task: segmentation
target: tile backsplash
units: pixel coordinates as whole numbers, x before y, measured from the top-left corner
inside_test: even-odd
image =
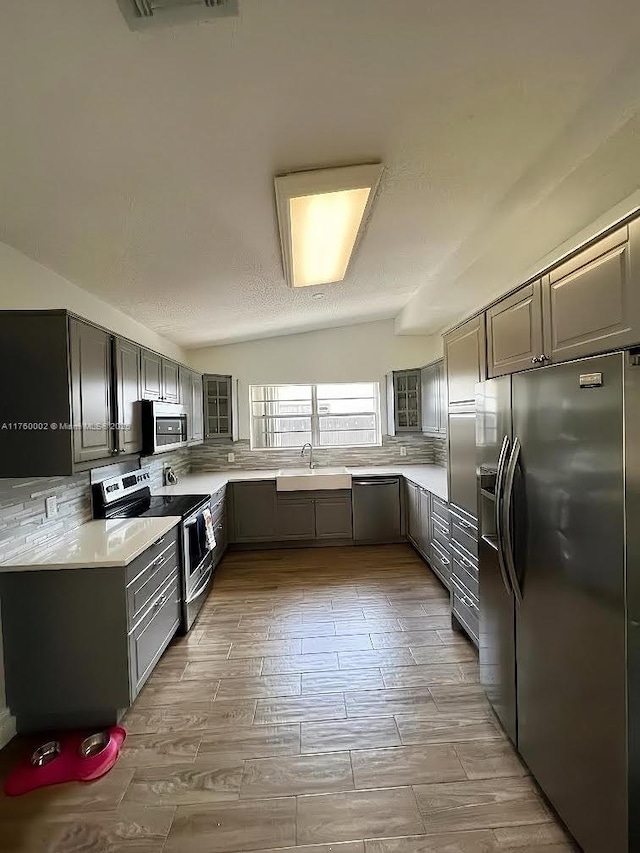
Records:
[[[408,465],[417,464],[446,464],[446,441],[441,439],[407,435],[403,436],[383,436],[383,445],[378,447],[344,448],[314,448],[314,460],[321,466],[341,465],[352,466],[385,465],[399,463]],[[302,461],[299,448],[252,451],[248,439],[232,443],[211,443],[191,448],[191,471],[208,471],[236,469],[271,469],[285,467],[300,467],[308,463],[308,454]],[[232,463],[226,459],[230,451],[236,456]],[[406,448],[406,456],[400,456],[400,447]],[[441,462],[443,452],[440,445],[444,446],[445,462]]]
[[[27,552],[34,548],[45,549],[54,545],[61,535],[91,519],[91,497],[89,472],[70,477],[58,477],[0,480],[0,562]],[[57,496],[58,510],[56,516],[46,519],[45,499],[53,495]]]
[[[62,535],[92,519],[90,472],[74,476],[20,479],[0,479],[0,563],[28,552],[34,548],[45,549],[53,547]],[[151,471],[152,478],[151,483],[152,490],[162,485],[164,465],[171,465],[178,475],[184,475],[190,471],[189,449],[185,449],[154,457],[143,457],[140,463]],[[51,519],[46,518],[45,499],[55,494],[58,504],[58,512]],[[102,480],[109,469],[103,467],[100,471]],[[113,465],[113,474],[120,473],[120,466]]]
[[[20,479],[0,479],[0,563],[35,549],[53,548],[60,536],[92,519],[90,473],[75,476]],[[156,457],[143,457],[140,464],[151,471],[151,491],[163,485],[163,469],[169,464],[180,477],[192,471],[212,471],[230,469],[269,469],[304,465],[298,448],[287,450],[251,451],[249,441],[240,441],[232,444],[209,444],[172,452]],[[446,466],[446,440],[414,436],[393,437],[384,436],[382,447],[359,448],[314,449],[314,459],[320,465],[348,465],[353,466],[401,464],[436,464]],[[51,519],[46,519],[45,500],[52,495],[57,496],[58,512]],[[233,463],[226,461],[229,451],[236,455]],[[400,457],[400,446],[406,447],[406,457]],[[100,480],[108,473],[108,468],[102,468]],[[120,466],[113,466],[113,473],[120,473]]]

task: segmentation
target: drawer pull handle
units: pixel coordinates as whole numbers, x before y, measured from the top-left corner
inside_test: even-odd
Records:
[[[459,519],[459,524],[465,529],[470,529],[475,530],[474,525],[468,522],[461,519]]]
[[[449,560],[445,558],[440,558],[443,565],[450,565],[450,560]]]
[[[165,542],[166,536],[163,536],[161,539],[157,540],[156,545],[160,545]]]

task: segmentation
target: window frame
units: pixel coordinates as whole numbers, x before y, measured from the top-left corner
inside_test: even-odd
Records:
[[[259,419],[265,422],[278,418],[310,418],[311,443],[314,449],[332,450],[337,451],[342,449],[376,447],[382,446],[382,423],[380,382],[371,380],[361,380],[352,382],[284,383],[255,383],[249,385],[249,406],[250,450],[257,452],[286,451],[295,450],[297,446],[291,447],[256,447],[254,443],[254,419]],[[356,417],[374,416],[376,423],[374,430],[376,434],[376,441],[372,443],[341,445],[324,445],[320,443],[320,418],[330,416],[319,412],[318,407],[318,385],[349,385],[351,384],[371,384],[374,389],[374,398],[376,406],[376,410],[348,414],[343,416]],[[273,415],[253,415],[253,403],[266,402],[253,399],[253,389],[269,387],[296,387],[311,388],[311,414]],[[276,433],[292,435],[298,432],[303,435],[306,431],[287,430]],[[340,432],[344,430],[336,430],[324,432]],[[351,397],[338,399],[360,399]],[[370,428],[363,431],[370,432]],[[338,418],[342,415],[333,415]],[[345,430],[352,432],[358,430]]]

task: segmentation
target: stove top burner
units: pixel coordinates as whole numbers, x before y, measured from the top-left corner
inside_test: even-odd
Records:
[[[119,508],[113,507],[114,517],[152,517],[175,516],[186,517],[209,499],[208,495],[173,495],[169,496],[147,495],[139,500],[131,503],[125,507]]]
[[[118,475],[93,486],[94,510],[94,518],[124,518],[178,516],[184,518],[190,515],[210,500],[210,495],[151,495],[150,490],[151,476],[146,468],[124,475]]]

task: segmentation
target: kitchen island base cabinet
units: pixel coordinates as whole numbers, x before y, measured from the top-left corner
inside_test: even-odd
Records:
[[[102,727],[115,724],[132,703],[177,630],[180,622],[179,552],[178,531],[177,526],[126,567],[100,567],[18,571],[0,574],[5,661],[6,697],[20,733],[80,727]]]

